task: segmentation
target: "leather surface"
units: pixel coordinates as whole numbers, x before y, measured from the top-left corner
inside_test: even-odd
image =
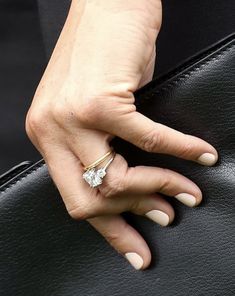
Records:
[[[175,222],[167,228],[162,228],[146,218],[125,213],[126,219],[139,230],[150,246],[153,258],[151,267],[145,271],[135,271],[121,255],[115,252],[97,232],[85,221],[73,221],[67,213],[61,198],[49,175],[43,160],[13,177],[0,187],[0,296],[70,296],[74,295],[89,296],[123,295],[178,296],[190,295],[195,296],[233,296],[235,290],[234,273],[235,269],[234,236],[235,148],[235,62],[234,35],[229,38],[170,74],[152,82],[136,92],[136,105],[138,111],[155,120],[179,130],[202,138],[214,145],[220,154],[220,159],[216,166],[210,168],[169,156],[145,152],[116,137],[112,143],[115,149],[125,157],[130,165],[146,165],[166,167],[182,173],[197,183],[203,191],[204,201],[198,208],[190,209],[171,198],[167,199],[174,205],[176,212]]]

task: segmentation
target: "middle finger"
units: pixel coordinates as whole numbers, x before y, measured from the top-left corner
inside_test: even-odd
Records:
[[[121,194],[129,195],[130,194],[151,194],[157,192],[174,197],[189,207],[197,206],[202,201],[202,193],[198,186],[193,181],[178,173],[168,169],[146,166],[128,167],[126,161],[120,154],[117,153],[108,172],[99,188],[100,192],[107,197],[119,196]]]

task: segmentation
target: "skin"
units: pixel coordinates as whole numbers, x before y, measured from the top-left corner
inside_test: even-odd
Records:
[[[52,55],[36,91],[26,118],[26,132],[33,143],[42,155],[48,167],[49,172],[61,195],[67,210],[71,217],[78,220],[86,219],[120,254],[137,253],[143,260],[137,267],[134,263],[136,269],[146,269],[151,261],[151,252],[143,237],[119,215],[123,212],[129,211],[138,215],[143,215],[152,210],[159,210],[169,216],[168,225],[174,220],[174,209],[161,195],[175,196],[181,193],[188,193],[195,197],[194,207],[201,202],[202,194],[198,186],[192,181],[178,173],[167,169],[143,166],[129,167],[126,161],[121,155],[117,154],[108,169],[102,184],[97,188],[92,188],[82,179],[83,167],[89,165],[110,150],[109,142],[113,137],[118,136],[148,152],[170,154],[191,161],[202,163],[198,158],[205,153],[214,154],[214,160],[203,164],[213,165],[217,160],[218,156],[215,148],[200,138],[184,134],[153,121],[137,112],[134,103],[135,99],[133,93],[138,89],[152,80],[156,56],[155,45],[162,21],[162,9],[160,0],[81,0],[72,2],[68,16]]]

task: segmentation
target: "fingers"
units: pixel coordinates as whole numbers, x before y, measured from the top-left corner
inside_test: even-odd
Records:
[[[51,175],[62,197],[68,212],[72,218],[80,220],[103,215],[118,214],[127,211],[131,211],[136,214],[140,215],[144,215],[162,226],[167,226],[174,220],[174,211],[170,204],[157,194],[148,194],[137,195],[132,194],[128,195],[123,194],[117,198],[109,199],[102,195],[98,189],[94,188],[90,188],[88,184],[83,179],[81,165],[78,160],[76,160],[72,154],[63,152],[59,152],[60,156],[60,159],[56,157],[52,159],[51,157],[48,163],[48,167]],[[53,155],[56,156],[57,152],[54,152]]]
[[[156,223],[162,226],[167,226],[172,223],[174,219],[175,213],[174,215],[174,210],[170,204],[158,194],[154,194],[150,195],[145,195],[139,196],[131,195],[121,196],[117,198],[109,199],[105,198],[104,196],[100,196],[100,199],[93,201],[92,207],[93,209],[93,217],[104,215],[119,214],[124,212],[129,211],[135,214],[143,216],[150,219]],[[74,217],[76,217],[76,213],[77,209],[74,209]],[[98,213],[97,215],[94,213]]]
[[[99,188],[90,188],[82,177],[83,171],[82,165],[78,157],[65,147],[61,147],[56,149],[51,149],[46,153],[45,158],[48,165],[49,171],[59,190],[63,199],[68,212],[72,218],[86,220],[98,230],[111,245],[130,262],[135,269],[144,269],[148,267],[151,260],[151,256],[149,248],[145,241],[137,231],[132,227],[118,214],[126,211],[130,211],[136,214],[144,216],[163,226],[169,225],[174,220],[174,211],[170,204],[155,192],[160,191],[169,195],[174,194],[186,204],[193,206],[191,199],[190,203],[188,197],[191,192],[197,199],[196,203],[200,202],[200,190],[194,183],[179,174],[169,170],[143,166],[131,168],[129,168],[125,160],[121,155],[117,154],[110,166],[108,167],[104,182]],[[107,198],[107,196],[115,196],[119,198]],[[187,187],[180,196],[179,191],[182,192]]]
[[[167,169],[151,167],[141,166],[137,166],[129,169],[125,179],[125,184],[126,192],[130,193],[134,193],[145,194],[153,192],[159,192],[166,195],[175,197],[179,200],[186,205],[190,207],[194,207],[200,203],[202,199],[202,195],[201,191],[197,185],[187,178],[180,174],[173,171]],[[147,178],[143,178],[144,175]]]
[[[96,130],[84,129],[79,129],[79,131],[80,132],[71,134],[69,138],[69,144],[68,142],[69,147],[74,154],[79,158],[83,166],[85,166],[89,165],[107,153],[111,148],[109,144],[109,141],[114,137],[109,134],[105,132]]]
[[[167,226],[173,222],[175,215],[173,207],[162,197],[158,194],[151,194],[153,195],[140,196],[140,197],[136,196],[130,197],[129,203],[132,205],[129,207],[129,211],[130,211],[135,214],[144,216],[150,219],[156,223],[162,226]],[[129,200],[129,196],[124,198],[126,199],[124,200]],[[119,197],[118,199],[113,199],[118,201],[119,201]]]
[[[151,259],[151,254],[148,246],[143,237],[120,216],[111,214],[130,210],[137,215],[144,215],[158,224],[165,226],[169,224],[174,218],[174,212],[172,207],[164,199],[159,196],[133,196],[129,198],[125,195],[118,199],[109,199],[102,197],[98,190],[89,188],[83,181],[81,177],[81,164],[72,157],[74,156],[64,151],[57,151],[53,154],[55,159],[50,158],[50,171],[61,193],[66,206],[71,216],[76,219],[87,219],[90,224],[109,242],[111,246],[126,258],[135,269],[144,269],[149,266]],[[105,213],[107,215],[103,216],[88,218],[93,215]],[[57,152],[60,156],[60,160],[56,161],[58,158]]]
[[[116,251],[124,256],[130,263],[134,268],[138,270],[147,268],[151,261],[151,254],[148,246],[142,236],[119,215],[112,215],[108,216],[104,216],[94,218],[86,220],[109,242],[109,243]]]
[[[104,115],[101,111],[101,116],[106,116],[105,125],[100,127],[100,128],[129,142],[148,152],[169,154],[188,160],[194,161],[204,165],[210,166],[215,164],[218,158],[218,154],[214,147],[205,141],[194,136],[188,135],[161,124],[153,121],[137,111],[125,112],[121,109],[116,108],[114,112],[120,112],[120,115],[107,116],[110,112],[105,111]]]
[[[202,199],[202,193],[196,184],[187,178],[176,172],[166,169],[152,167],[142,166],[133,167],[129,168],[127,162],[121,155],[117,154],[107,170],[107,174],[98,189],[89,187],[89,186],[82,177],[84,171],[80,161],[70,150],[58,150],[52,149],[50,155],[47,152],[48,162],[47,160],[49,170],[65,202],[67,209],[71,215],[81,219],[81,218],[113,213],[120,213],[132,207],[121,201],[121,196],[130,196],[127,200],[131,201],[131,196],[141,195],[144,196],[158,192],[169,196],[173,196],[186,205],[192,207],[198,205]],[[111,203],[106,203],[105,198],[119,196],[117,204]]]
[[[103,196],[110,197],[120,196],[124,194],[127,195],[145,195],[157,192],[161,193],[165,195],[172,196],[176,198],[187,206],[192,207],[196,206],[202,201],[202,195],[201,191],[197,185],[189,179],[178,173],[168,169],[159,168],[147,166],[137,166],[128,168],[126,161],[121,155],[117,154],[116,155],[112,163],[108,168],[108,172],[99,188],[99,190]]]

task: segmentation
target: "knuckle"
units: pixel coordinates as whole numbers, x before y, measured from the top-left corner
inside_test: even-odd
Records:
[[[163,143],[163,135],[155,128],[152,129],[152,130],[142,137],[140,139],[140,148],[148,152],[155,152],[157,147],[161,147]]]
[[[60,100],[53,105],[52,110],[52,115],[54,120],[59,124],[63,124],[63,125],[67,122],[71,121],[71,120],[74,116],[73,117],[74,113],[72,110],[72,108],[69,108],[68,104],[65,103],[61,100]]]
[[[124,187],[124,185],[125,179],[121,176],[117,174],[111,176],[107,182],[106,182],[100,186],[100,191],[102,194],[104,196],[108,198],[117,196],[124,192],[125,185]]]
[[[192,157],[194,153],[195,149],[195,145],[191,142],[193,141],[187,140],[186,139],[185,144],[184,142],[181,148],[179,153],[179,157]]]
[[[121,155],[117,154],[116,155],[107,175],[104,179],[104,182],[99,186],[99,190],[101,194],[105,197],[109,198],[110,197],[114,197],[122,194],[126,191],[127,185],[128,167],[126,162]]]
[[[120,239],[120,235],[119,233],[111,232],[110,233],[106,233],[105,236],[106,240],[110,243],[111,246],[115,246],[119,241]]]
[[[167,190],[171,187],[172,183],[172,174],[171,170],[164,168],[158,168],[161,170],[160,174],[161,178],[159,180],[159,192],[163,192]]]
[[[111,245],[115,245],[116,243],[120,238],[120,234],[116,232],[107,232],[106,234],[105,232],[105,237],[106,239]]]
[[[104,106],[99,98],[97,98],[91,97],[87,98],[86,103],[81,103],[76,109],[76,115],[80,123],[87,125],[92,125],[96,123],[103,118],[104,110]]]
[[[142,200],[135,199],[137,200],[133,200],[130,206],[130,208],[131,212],[132,212],[137,215],[143,215],[144,213],[144,209],[143,205]]]
[[[84,211],[80,211],[76,209],[75,209],[73,210],[72,210],[68,212],[70,217],[75,220],[84,220],[88,218],[85,212]]]
[[[32,126],[31,121],[32,123],[31,118],[31,116],[29,112],[28,112],[26,116],[25,123],[25,129],[26,133],[30,139],[32,139],[34,135],[33,136]]]
[[[107,229],[104,233],[104,235],[105,239],[109,242],[111,246],[118,247],[120,247],[123,243],[123,237],[125,237],[125,233],[129,232],[128,231],[128,227],[126,223],[121,224],[123,225],[119,225],[119,226],[116,230],[116,232],[113,228],[111,231],[108,227]]]
[[[25,126],[26,132],[29,137],[32,137],[33,134],[40,134],[45,132],[46,131],[47,121],[47,110],[45,110],[45,108],[40,107],[36,109],[38,110],[29,110],[26,117]]]
[[[88,210],[88,206],[85,206],[80,203],[75,205],[69,209],[67,209],[68,211],[68,213],[72,219],[77,220],[84,220],[89,218],[90,216],[90,211]]]
[[[114,159],[110,167],[109,168],[107,176],[104,179],[103,183],[99,186],[99,190],[102,195],[103,196],[108,198],[110,197],[114,197],[120,195],[126,191],[127,186],[128,166],[125,160],[120,154],[116,154]]]
[[[53,105],[52,112],[53,116],[55,119],[59,119],[63,117],[64,117],[64,116],[66,112],[65,110],[66,106],[59,101],[57,102]]]

